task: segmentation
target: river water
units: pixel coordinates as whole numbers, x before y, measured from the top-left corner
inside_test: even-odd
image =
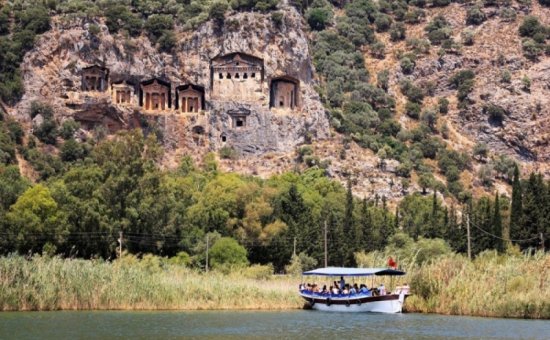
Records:
[[[550,321],[485,318],[414,314],[344,314],[313,311],[204,311],[182,312],[159,312],[82,311],[78,312],[8,312],[0,313],[0,339],[104,339],[121,338],[144,339],[200,338],[204,339],[223,338],[264,338],[340,339],[503,339],[550,339]]]

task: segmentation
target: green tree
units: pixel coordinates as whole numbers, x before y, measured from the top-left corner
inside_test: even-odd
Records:
[[[503,236],[503,229],[501,211],[500,201],[498,191],[495,196],[494,216],[492,222],[493,228],[492,230],[494,235],[498,237],[494,239],[494,248],[500,253],[504,252],[505,247],[504,246],[504,240],[502,240]]]
[[[50,191],[45,186],[38,184],[24,192],[11,207],[6,217],[10,229],[9,238],[16,244],[17,249],[20,253],[33,252],[39,252],[45,244],[49,242],[55,245],[63,243],[67,233],[67,227],[64,214],[58,210],[58,205],[52,197]]]
[[[222,237],[211,247],[209,254],[209,261],[213,269],[219,269],[223,270],[226,269],[244,267],[248,265],[247,254],[247,250],[235,240],[229,237]]]
[[[331,18],[331,13],[329,9],[323,7],[319,8],[310,8],[306,14],[306,18],[308,23],[310,27],[314,30],[320,31],[325,29],[328,25]]]
[[[522,203],[523,199],[522,188],[520,180],[519,171],[517,164],[514,167],[514,171],[512,187],[511,212],[510,210],[510,239],[520,239],[522,236],[521,227],[521,223],[523,211]]]

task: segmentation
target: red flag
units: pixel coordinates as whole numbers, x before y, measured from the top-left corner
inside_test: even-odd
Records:
[[[396,268],[397,267],[397,263],[394,261],[392,257],[389,257],[388,262],[388,267],[392,268]]]

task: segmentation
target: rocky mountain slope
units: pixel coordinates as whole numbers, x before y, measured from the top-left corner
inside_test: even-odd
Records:
[[[110,33],[103,19],[90,20],[54,17],[51,29],[40,37],[21,65],[25,88],[24,97],[9,112],[32,128],[28,112],[33,101],[45,102],[53,107],[58,121],[73,118],[84,123],[83,137],[100,124],[113,131],[146,125],[160,129],[167,150],[164,162],[167,167],[175,166],[182,155],[190,154],[198,160],[207,152],[231,148],[239,155],[222,160],[225,170],[264,176],[301,167],[322,165],[329,175],[344,181],[351,175],[358,195],[369,197],[377,194],[395,200],[412,190],[419,190],[418,177],[414,172],[409,180],[396,175],[400,161],[389,160],[335,132],[329,125],[330,118],[321,101],[317,86],[324,81],[313,65],[311,43],[317,33],[310,31],[304,17],[284,0],[279,6],[283,19],[275,22],[271,15],[251,12],[230,12],[222,23],[211,20],[191,31],[176,27],[176,44],[172,53],[163,53],[144,35],[134,38]],[[550,177],[550,58],[543,53],[534,61],[524,55],[518,29],[526,15],[536,15],[543,25],[550,26],[550,9],[535,2],[486,3],[479,8],[485,19],[477,25],[467,24],[467,15],[476,3],[453,3],[445,7],[425,7],[423,18],[415,23],[405,23],[407,40],[393,41],[389,32],[375,32],[376,39],[385,44],[385,56],[374,56],[370,47],[363,47],[366,68],[370,74],[369,82],[376,86],[376,73],[389,70],[388,92],[396,101],[396,119],[404,129],[413,130],[420,123],[405,114],[407,101],[401,85],[406,78],[427,92],[422,108],[436,107],[439,98],[447,98],[450,103],[448,113],[439,117],[438,128],[446,126],[448,148],[471,154],[475,144],[486,143],[489,151],[486,157],[474,159],[474,164],[460,175],[466,189],[478,193],[494,191],[494,187],[481,188],[477,179],[479,171],[491,160],[506,155],[522,163],[524,171],[537,170]],[[147,113],[135,102],[133,106],[115,105],[111,92],[86,92],[81,89],[81,70],[92,64],[108,68],[110,82],[131,81],[137,94],[141,82],[156,77],[169,81],[173,89],[182,84],[195,84],[203,89],[208,109],[199,114],[181,114],[172,110],[162,113]],[[263,59],[264,78],[257,100],[217,98],[212,85],[212,59],[233,53],[241,53]],[[426,23],[441,15],[449,22],[453,41],[462,42],[466,36],[474,42],[450,47],[443,53],[435,46],[417,55],[412,72],[403,72],[402,56],[415,49],[409,41],[426,39]],[[271,107],[272,81],[285,77],[295,79],[299,85],[299,107],[283,110]],[[475,73],[475,84],[460,106],[456,90],[449,82],[455,73],[466,68]],[[246,129],[237,131],[229,112],[251,112]],[[508,191],[507,183],[497,178],[496,189],[502,192]],[[517,14],[512,18],[502,15],[509,8]],[[342,16],[342,9],[334,8],[334,17]],[[433,170],[437,180],[445,181],[444,177]],[[490,113],[498,108],[498,120]]]

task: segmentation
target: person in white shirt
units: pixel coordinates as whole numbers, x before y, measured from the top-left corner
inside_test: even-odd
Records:
[[[380,296],[382,296],[386,295],[386,290],[384,285],[382,282],[378,288]]]

